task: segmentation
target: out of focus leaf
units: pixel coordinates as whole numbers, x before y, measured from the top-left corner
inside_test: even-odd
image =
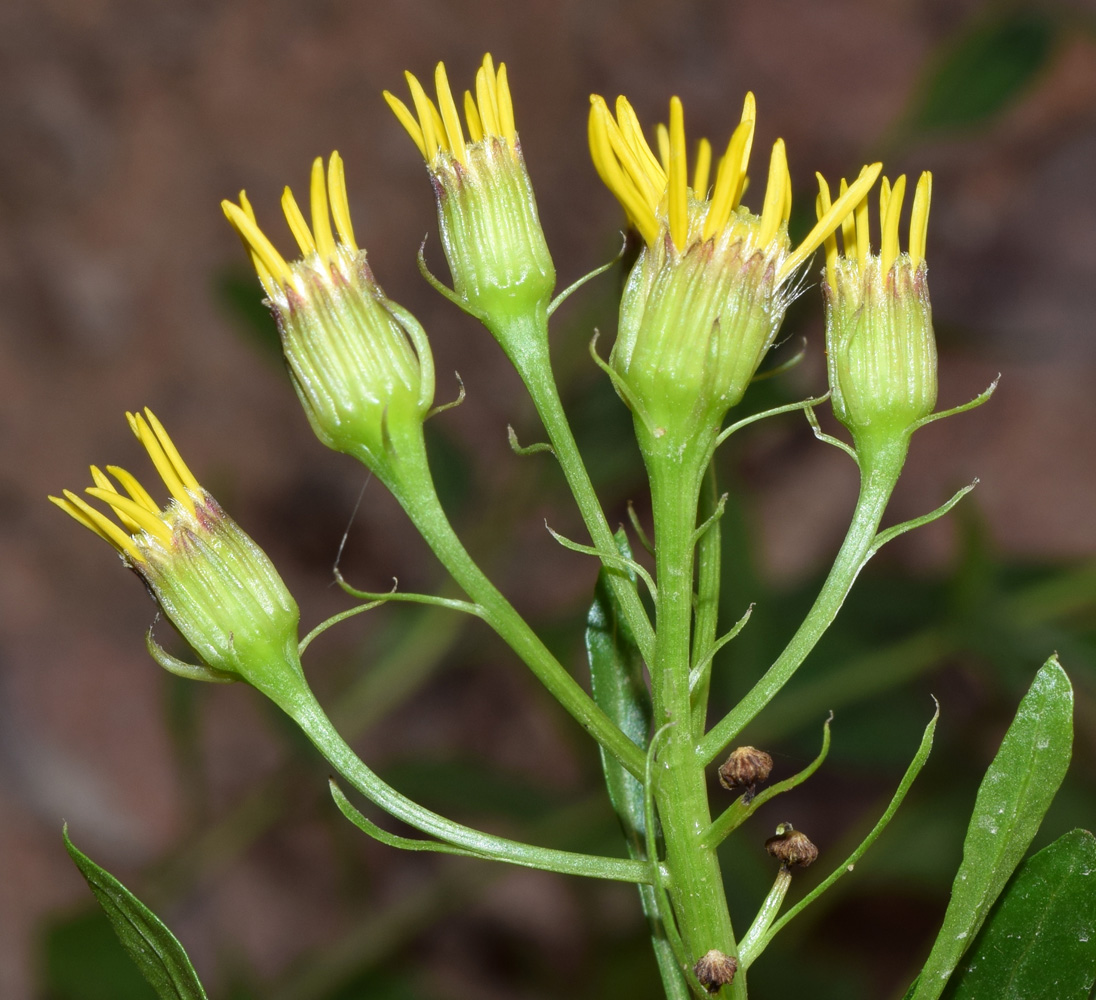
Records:
[[[109,921],[101,911],[97,910],[53,924],[46,930],[42,944],[43,972],[42,995],[50,1000],[155,1000],[156,994],[135,967],[118,941]]]
[[[1042,11],[1028,10],[1016,12],[982,24],[959,38],[947,48],[925,81],[908,121],[908,127],[914,131],[962,128],[982,123],[1019,98],[1050,58],[1057,28],[1052,16]]]

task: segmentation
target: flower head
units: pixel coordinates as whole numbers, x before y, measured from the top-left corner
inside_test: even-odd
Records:
[[[791,187],[783,140],[774,143],[762,211],[755,216],[741,204],[755,129],[754,95],[747,94],[740,121],[716,167],[714,183],[709,190],[712,157],[709,143],[701,141],[690,187],[682,104],[676,96],[670,100],[669,125],[658,127],[658,155],[648,146],[634,110],[623,96],[617,99],[615,118],[601,96],[592,96],[588,139],[595,167],[645,242],[622,299],[618,336],[611,362],[626,388],[629,400],[654,436],[712,434],[729,408],[740,400],[777,333],[802,264],[873,184],[881,165],[866,166],[855,183],[829,210],[800,245],[793,249],[786,229],[791,208]]]
[[[314,160],[311,176],[311,227],[306,221],[288,186],[282,196],[282,209],[302,256],[288,263],[261,230],[244,191],[237,204],[223,200],[222,208],[246,247],[265,290],[281,334],[283,350],[295,388],[317,436],[329,447],[356,455],[372,466],[384,460],[392,441],[402,428],[420,426],[432,404],[434,388],[433,362],[426,336],[415,318],[386,297],[374,279],[363,250],[358,249],[351,224],[342,159],[333,152],[325,174],[322,158]]]
[[[489,53],[477,72],[475,94],[465,90],[463,105],[467,139],[443,63],[438,63],[435,73],[436,105],[413,74],[405,73],[415,112],[387,90],[383,93],[387,102],[424,157],[434,185],[442,239],[456,294],[466,308],[493,329],[516,314],[547,307],[555,282],[554,267],[541,229],[535,199],[516,130],[505,63],[496,68]]]
[[[206,664],[207,668],[188,667],[155,648],[154,654],[162,665],[184,676],[215,680],[244,679],[273,697],[294,691],[302,681],[297,651],[299,608],[266,555],[223,511],[212,496],[199,485],[155,415],[147,408],[143,414],[126,414],[132,430],[146,450],[172,499],[162,508],[132,474],[117,466],[90,467],[94,484],[85,492],[105,505],[114,519],[70,490],[49,500],[112,545],[125,563],[142,577],[162,609]]]
[[[928,289],[925,251],[932,175],[925,171],[918,182],[912,205],[908,252],[899,252],[899,226],[906,187],[904,174],[892,185],[883,178],[879,206],[880,248],[877,254],[871,251],[868,200],[862,198],[841,225],[841,253],[836,233],[826,237],[825,287],[828,367],[834,413],[859,441],[907,436],[935,407],[937,388],[937,359]],[[831,211],[829,186],[819,174],[818,215]]]

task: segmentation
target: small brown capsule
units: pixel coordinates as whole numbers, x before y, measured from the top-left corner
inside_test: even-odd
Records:
[[[807,867],[818,858],[818,849],[805,834],[794,829],[790,823],[784,823],[777,827],[776,835],[768,839],[765,844],[767,852],[788,867]]]
[[[750,746],[743,746],[734,750],[718,771],[719,783],[729,791],[744,791],[747,805],[757,792],[757,787],[768,779],[773,765],[772,757],[767,753]]]
[[[711,949],[694,965],[694,973],[702,986],[709,994],[716,994],[723,986],[731,984],[738,969],[737,959],[716,949]]]

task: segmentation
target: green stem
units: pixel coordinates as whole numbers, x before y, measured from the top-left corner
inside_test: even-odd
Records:
[[[622,609],[644,659],[650,664],[654,646],[653,629],[636,589],[627,576],[612,569],[619,552],[566,417],[551,368],[546,311],[539,306],[535,313],[523,313],[490,319],[488,326],[521,377],[547,431],[556,456],[595,547],[605,562],[616,599]]]
[[[828,576],[814,604],[800,626],[778,658],[742,700],[700,741],[699,750],[702,762],[709,762],[720,755],[750,721],[754,719],[791,678],[835,618],[858,575],[869,558],[879,525],[905,461],[909,439],[909,435],[880,442],[868,440],[858,444],[857,453],[861,471],[860,492],[849,530]]]
[[[676,442],[655,438],[636,420],[636,428],[650,477],[655,534],[657,579],[655,655],[651,671],[655,729],[667,726],[659,752],[655,797],[665,845],[665,865],[670,875],[670,893],[678,925],[688,953],[694,962],[711,949],[735,955],[735,943],[718,858],[703,836],[711,822],[704,766],[697,752],[689,683],[692,644],[694,544],[700,483],[715,443]],[[745,997],[745,982],[737,978],[728,995]]]
[[[332,766],[363,795],[386,812],[416,829],[448,844],[463,848],[483,858],[568,874],[631,882],[650,882],[651,868],[647,862],[625,859],[605,858],[533,846],[488,834],[449,820],[407,798],[378,777],[354,752],[338,733],[309,689],[303,684],[291,696],[278,699],[278,704],[289,715]]]
[[[403,428],[398,441],[393,442],[384,462],[374,464],[374,470],[400,503],[416,528],[458,585],[483,611],[482,617],[527,665],[558,702],[614,757],[634,776],[642,778],[645,764],[644,754],[605,714],[551,653],[528,624],[491,582],[468,553],[453,529],[440,503],[429,468],[421,424]]]

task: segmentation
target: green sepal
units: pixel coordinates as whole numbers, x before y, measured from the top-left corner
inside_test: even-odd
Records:
[[[993,904],[1029,846],[1067,770],[1071,754],[1073,697],[1071,684],[1054,655],[1039,670],[981,783],[963,847],[963,857],[942,926],[912,994],[913,1000],[934,1000],[941,996],[946,983],[974,939]]]
[[[205,664],[192,664],[177,658],[166,652],[154,639],[151,627],[146,635],[146,647],[150,655],[162,668],[175,675],[185,679],[214,683],[230,683],[240,680],[236,675],[217,670]]]
[[[66,823],[63,828],[63,840],[69,855],[86,880],[126,951],[161,1000],[207,1000],[207,996],[183,947],[164,923],[119,881],[76,848],[70,840]]]
[[[947,1000],[1087,1000],[1096,980],[1096,894],[1093,890],[1091,875],[1096,869],[1096,837],[1086,830],[1074,829],[1026,861],[993,910],[953,981]]]

